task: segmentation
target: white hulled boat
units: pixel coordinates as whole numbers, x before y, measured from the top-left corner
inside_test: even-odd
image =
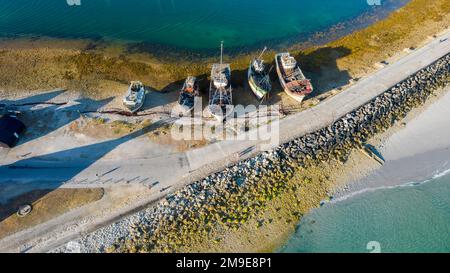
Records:
[[[234,108],[232,100],[232,89],[230,81],[231,79],[231,71],[230,64],[223,64],[223,43],[222,41],[221,48],[221,56],[220,63],[213,64],[211,74],[211,78],[209,94],[209,103],[208,107],[209,111],[214,117],[220,121],[223,121],[226,117],[232,113]]]
[[[275,55],[275,59],[277,72],[281,85],[286,93],[291,97],[299,102],[302,102],[305,96],[313,92],[313,87],[309,79],[306,78],[298,65],[296,60],[288,53],[280,53]]]
[[[145,88],[143,84],[139,81],[132,81],[123,100],[123,104],[133,113],[137,112],[143,105],[145,100]]]

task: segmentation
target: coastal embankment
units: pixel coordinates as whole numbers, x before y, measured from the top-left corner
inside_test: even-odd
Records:
[[[366,104],[341,118],[329,126],[286,143],[273,150],[241,162],[184,188],[156,206],[141,212],[121,223],[116,224],[84,237],[81,241],[85,251],[127,251],[134,252],[161,251],[165,252],[178,251],[231,251],[241,250],[266,251],[271,248],[267,242],[273,241],[269,234],[261,234],[265,224],[277,221],[283,221],[285,225],[292,225],[307,211],[305,207],[317,198],[324,198],[332,188],[332,180],[325,172],[316,170],[323,164],[331,166],[345,163],[353,151],[362,148],[365,142],[378,133],[382,132],[404,118],[408,112],[424,103],[430,95],[446,86],[449,82],[450,66],[450,54],[437,61],[389,89]],[[230,241],[242,232],[248,234],[239,238],[248,238],[249,232],[259,236],[257,241],[242,241],[237,245],[233,245],[237,240]],[[268,211],[268,207],[281,200],[285,207],[273,207],[272,217],[279,211],[278,219],[263,217]],[[108,234],[115,234],[112,238],[101,237]],[[123,238],[116,242],[117,235]]]

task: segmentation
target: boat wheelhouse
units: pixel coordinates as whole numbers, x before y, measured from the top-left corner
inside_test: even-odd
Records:
[[[294,57],[293,57],[288,53],[280,53],[275,55],[276,68],[280,83],[284,90],[287,94],[298,102],[302,102],[305,96],[313,92],[313,87],[309,79],[306,78],[303,73]]]

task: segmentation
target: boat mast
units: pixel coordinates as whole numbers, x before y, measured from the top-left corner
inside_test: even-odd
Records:
[[[223,70],[223,46],[224,42],[222,40],[221,42],[221,48],[220,65],[220,84],[222,84],[223,80],[223,73],[224,75]],[[222,99],[223,99],[222,97],[223,93],[222,95],[222,90],[220,90],[219,93],[219,97],[220,105],[222,105]]]
[[[267,49],[266,45],[263,50],[259,56],[258,59],[261,59],[263,55]]]
[[[223,43],[225,42],[221,41],[221,51],[220,64],[222,68],[223,60]]]

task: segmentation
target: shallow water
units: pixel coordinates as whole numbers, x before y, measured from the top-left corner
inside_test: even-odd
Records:
[[[342,201],[330,204],[315,210],[303,218],[298,227],[296,232],[289,241],[280,251],[285,252],[368,252],[376,251],[385,252],[450,252],[450,175],[446,174],[423,183],[411,183],[407,185],[386,189],[381,189],[352,197]]]
[[[351,19],[373,9],[366,0],[255,0],[103,0],[80,0],[81,6],[70,6],[66,3],[74,0],[0,0],[0,36],[21,35],[30,35],[69,38],[99,38],[135,42],[144,42],[190,49],[209,49],[218,47],[219,41],[224,40],[227,47],[246,47],[272,40],[303,36],[317,31],[326,29],[337,23]]]

